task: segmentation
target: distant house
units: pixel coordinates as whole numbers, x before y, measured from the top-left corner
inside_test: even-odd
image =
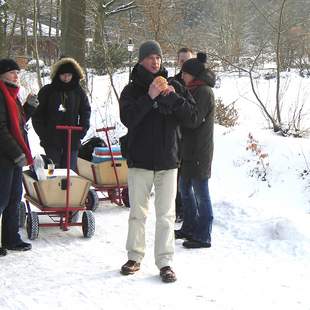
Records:
[[[12,21],[8,24],[9,26],[7,30],[9,34],[13,32],[11,41],[8,37],[10,47],[11,55],[15,57],[18,61],[22,68],[24,67],[28,61],[33,58],[35,42],[33,32],[33,22],[31,19],[27,19],[27,25],[21,25],[20,23],[16,23],[14,31],[12,31]],[[50,64],[59,57],[59,37],[56,36],[56,30],[53,26],[50,30],[50,27],[46,25],[41,23],[40,28],[38,25],[38,44],[39,58],[43,60],[46,64]],[[26,26],[27,31],[23,30]]]

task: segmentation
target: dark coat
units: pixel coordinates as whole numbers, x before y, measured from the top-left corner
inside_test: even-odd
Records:
[[[62,130],[57,130],[56,125],[64,125],[79,126],[83,127],[83,131],[73,131],[71,149],[76,151],[80,145],[80,141],[85,135],[90,126],[90,116],[91,110],[86,93],[79,84],[80,75],[74,74],[72,81],[69,85],[67,85],[59,80],[59,75],[57,71],[61,66],[57,65],[51,75],[53,79],[51,84],[46,85],[39,91],[38,95],[39,105],[32,118],[33,126],[40,139],[40,144],[44,147],[65,149],[67,144],[67,132]],[[65,58],[60,61],[62,66],[68,58]],[[76,67],[76,62],[71,63]],[[77,68],[77,72],[79,72],[80,68]]]
[[[213,90],[212,89],[215,84],[215,77],[214,73],[207,69],[199,78],[206,84],[198,86],[194,89],[191,92],[197,104],[199,116],[198,123],[201,123],[196,129],[183,127],[181,128],[182,134],[182,163],[180,171],[182,176],[185,177],[197,178],[202,179],[211,177],[211,168],[213,155],[214,141],[213,143],[214,120],[215,106]]]
[[[14,160],[23,154],[23,150],[16,140],[10,132],[10,119],[8,113],[8,111],[3,93],[0,90],[0,167],[12,167],[17,164],[14,164]],[[30,117],[34,110],[35,109],[26,103],[25,103],[23,107],[18,99],[16,103],[18,105],[20,113],[20,127],[26,142],[27,140],[27,134],[25,130],[25,123]]]
[[[159,95],[154,101],[149,97],[148,92],[149,86],[155,77],[159,75],[167,77],[167,71],[163,68],[155,75],[145,70],[143,66],[137,64],[134,68],[131,75],[132,81],[123,90],[120,97],[120,115],[122,123],[128,128],[128,140],[127,159],[128,167],[133,167],[151,170],[165,170],[179,167],[180,162],[178,129],[180,123],[189,124],[195,123],[197,116],[197,111],[195,107],[195,103],[192,98],[181,85],[176,82],[173,85],[179,93],[184,91],[183,97],[176,93],[171,93],[166,96]]]

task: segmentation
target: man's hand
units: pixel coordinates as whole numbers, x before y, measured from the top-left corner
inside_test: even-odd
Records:
[[[164,89],[163,85],[158,84],[153,81],[150,85],[148,93],[152,100],[153,99],[154,99],[160,95],[160,94]]]
[[[174,87],[172,85],[168,85],[168,87],[161,93],[165,96],[171,93],[172,92],[176,93],[174,92],[176,92]]]
[[[33,94],[29,94],[27,97],[26,102],[28,102],[29,105],[35,108],[39,105],[39,103],[37,95]]]

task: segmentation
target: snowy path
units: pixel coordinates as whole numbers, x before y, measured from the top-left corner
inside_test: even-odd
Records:
[[[0,284],[1,288],[0,309],[83,309],[87,308],[92,309],[184,309],[188,307],[195,309],[295,309],[309,309],[310,298],[305,284],[310,277],[309,258],[309,240],[303,248],[303,242],[295,247],[288,242],[265,236],[265,243],[258,243],[245,232],[251,228],[251,218],[240,209],[222,202],[214,205],[216,217],[214,228],[213,245],[212,249],[189,250],[183,249],[180,240],[176,242],[175,268],[179,280],[173,284],[164,284],[160,282],[153,258],[154,215],[151,210],[147,230],[147,253],[141,269],[136,275],[125,277],[119,274],[119,267],[126,261],[125,244],[127,225],[128,209],[112,206],[101,206],[96,212],[96,233],[92,240],[83,239],[80,228],[71,228],[69,232],[63,232],[57,229],[41,229],[38,240],[33,241],[33,250],[25,253],[11,253],[1,259]],[[263,232],[258,230],[264,223],[253,222],[253,236],[261,236]],[[227,217],[236,222],[230,227]],[[235,229],[239,225],[240,229],[239,233]]]

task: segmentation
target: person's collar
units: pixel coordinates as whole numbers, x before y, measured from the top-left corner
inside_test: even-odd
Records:
[[[18,88],[20,87],[19,83],[15,83],[6,79],[3,78],[1,79],[7,86],[11,87]]]

